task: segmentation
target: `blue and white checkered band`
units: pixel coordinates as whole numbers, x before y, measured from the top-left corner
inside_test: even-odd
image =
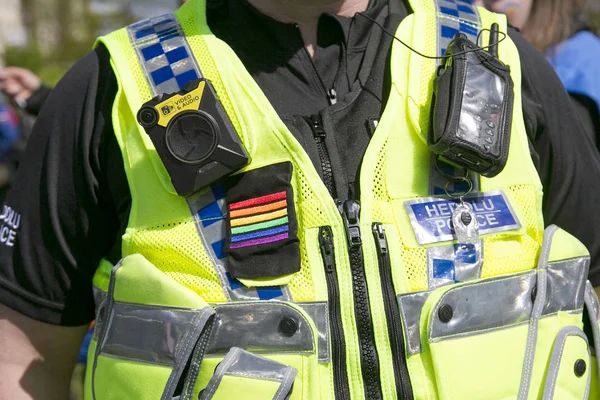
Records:
[[[173,14],[165,15],[136,23],[128,27],[129,36],[137,54],[144,73],[154,95],[179,92],[188,82],[202,77],[201,70],[192,52],[179,22]],[[213,263],[226,296],[230,301],[253,300],[269,300],[273,299],[293,301],[288,287],[279,287],[247,288],[238,281],[230,278],[225,267],[226,256],[224,249],[226,229],[224,216],[226,211],[225,191],[223,185],[216,185],[186,200],[194,217],[199,235]]]
[[[479,15],[475,7],[469,1],[451,0],[436,0],[437,14],[438,44],[438,55],[443,56],[448,46],[457,33],[464,33],[473,43],[477,43],[477,37],[481,29],[481,23]]]
[[[432,247],[427,249],[428,269],[428,285],[430,290],[441,286],[479,277],[483,260],[483,241],[479,241],[471,251],[462,251],[464,245],[453,245]],[[438,36],[437,41],[438,56],[443,56],[447,48],[457,33],[464,33],[473,43],[477,43],[477,37],[481,29],[481,22],[477,9],[472,5],[472,1],[448,0],[436,0],[436,20]],[[460,178],[465,176],[465,169],[457,168],[440,160],[436,161],[436,156],[432,154],[430,163],[429,186],[429,195],[443,196],[447,193],[466,193],[469,189],[469,184],[464,179],[450,180],[447,176]],[[469,172],[469,178],[472,183],[472,191],[480,191],[480,182],[479,175],[473,172]],[[439,59],[438,66],[443,61]]]
[[[145,20],[134,24],[128,27],[129,35],[154,96],[164,93],[174,93],[179,91],[190,81],[200,78],[202,75],[179,23],[173,14],[166,14],[161,16]]]
[[[481,22],[479,14],[476,7],[472,5],[472,1],[450,0],[436,0],[436,20],[438,35],[438,55],[443,56],[448,46],[456,34],[460,33],[464,33],[473,43],[477,43],[477,37],[481,29]],[[439,166],[443,169],[443,175],[438,169],[435,162],[435,157],[432,156],[430,175],[429,194],[434,195],[444,195],[446,190],[451,193],[464,193],[469,187],[468,183],[464,180],[450,181],[448,184],[448,179],[445,175],[459,178],[464,176],[465,172],[463,169],[458,169],[442,161],[438,161]],[[480,188],[479,177],[477,174],[470,172],[469,176],[472,182],[472,190],[477,192]]]

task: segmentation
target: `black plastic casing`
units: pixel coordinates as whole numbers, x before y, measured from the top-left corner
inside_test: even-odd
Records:
[[[205,79],[189,81],[181,92],[160,95],[144,104],[138,113],[137,119],[151,139],[169,175],[174,188],[180,196],[187,197],[203,189],[246,166],[251,161],[239,137],[222,106],[210,81]],[[166,127],[160,126],[158,122],[160,117],[157,106],[176,96],[184,96],[198,88],[205,81],[204,90],[197,110],[184,110],[174,113]],[[189,146],[189,153],[198,157],[187,157],[185,146]]]
[[[445,54],[444,64],[440,68],[434,82],[431,116],[428,135],[428,145],[431,151],[447,162],[476,172],[486,177],[494,177],[504,169],[508,158],[514,101],[513,82],[510,75],[510,68],[492,55],[476,46],[463,34],[458,34],[449,46]],[[465,54],[454,54],[469,51]]]

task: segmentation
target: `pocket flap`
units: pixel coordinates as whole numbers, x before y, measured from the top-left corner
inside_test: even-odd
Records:
[[[591,356],[586,335],[579,328],[573,327],[565,327],[559,333],[556,339],[551,358],[546,379],[543,398],[544,400],[561,399],[587,399],[589,394],[591,371]]]

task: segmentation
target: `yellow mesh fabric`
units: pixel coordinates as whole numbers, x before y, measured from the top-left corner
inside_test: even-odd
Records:
[[[136,85],[139,90],[139,97],[143,99],[152,99],[152,93],[146,77],[142,69],[140,68],[136,68],[131,70]],[[127,53],[130,58],[130,65],[135,62],[139,63],[137,56],[135,52],[132,51]],[[122,44],[122,46],[131,45],[127,39],[127,42]]]
[[[491,235],[484,238],[484,265],[481,273],[484,278],[520,272],[531,269],[536,268],[543,232],[538,228],[536,206],[536,196],[535,187],[528,185],[516,185],[508,187],[508,193],[512,195],[512,203],[521,213],[521,223],[527,234],[522,236],[513,236],[510,232]]]
[[[300,242],[301,268],[299,272],[294,275],[288,286],[295,301],[311,301],[315,300],[314,288],[308,254],[304,244],[306,240],[304,227],[322,226],[326,219],[314,194],[305,176],[302,172],[302,167],[292,160],[293,165],[296,197],[296,207],[298,222],[298,235]],[[222,104],[237,131],[242,132],[241,125],[233,106],[230,95],[226,89],[214,59],[220,55],[215,49],[211,52],[202,36],[197,31],[197,22],[192,13],[186,14],[181,13],[179,17],[183,29],[187,35],[188,41],[202,69],[203,74],[211,80]],[[285,150],[281,149],[281,154],[285,154]]]
[[[159,182],[153,183],[153,188],[140,184],[136,184],[134,179],[132,183],[139,193],[134,198],[135,205],[132,211],[140,217],[134,225],[130,226],[124,238],[124,254],[140,253],[161,270],[183,285],[193,290],[209,302],[226,301],[217,274],[197,232],[194,220],[188,210],[182,210],[180,218],[166,218],[156,213],[157,205],[150,193],[162,190]],[[177,15],[192,50],[202,70],[204,76],[211,80],[222,104],[237,131],[242,132],[241,123],[233,107],[229,93],[226,89],[213,57],[217,57],[220,53],[214,49],[210,51],[204,38],[199,32],[191,8],[187,8],[187,12],[181,9]],[[304,227],[322,226],[327,224],[325,215],[321,208],[321,202],[316,198],[300,165],[294,162],[294,184],[296,195],[296,208],[299,228],[298,233],[301,244],[306,242]],[[314,287],[307,249],[301,245],[301,269],[288,284],[295,301],[315,301]],[[127,60],[130,67],[130,79],[134,81],[140,99],[146,101],[152,97],[146,78],[133,51],[127,35],[120,35],[118,47],[125,50]],[[128,150],[134,144],[137,148],[138,153],[146,151],[140,139],[144,134],[142,130],[139,137],[135,133],[126,138]],[[148,173],[148,169],[136,169],[129,165],[129,172],[134,175]],[[157,226],[148,226],[139,219],[162,222]],[[139,215],[151,213],[153,217],[149,219]],[[281,155],[285,154],[286,150],[282,148]]]
[[[536,199],[536,188],[530,185],[514,185],[509,187],[509,194],[511,194],[514,202],[522,213],[521,224],[526,231],[527,235],[535,239],[536,241],[541,242],[543,236],[543,232],[540,228],[537,218]]]
[[[427,264],[427,249],[422,247],[416,248],[410,248],[403,245],[402,252],[402,257],[406,270],[406,274],[408,278],[408,282],[409,292],[423,291],[428,289]]]
[[[380,150],[375,168],[373,180],[373,221],[384,223],[394,223],[394,218],[393,211],[390,202],[385,175],[386,167],[386,158],[388,147],[388,140],[386,140]]]
[[[188,43],[193,50],[197,60],[201,67],[203,74],[210,79],[219,97],[219,99],[237,132],[242,132],[240,122],[233,108],[231,99],[228,92],[226,91],[222,80],[212,55],[210,52],[202,35],[198,34],[197,22],[194,17],[194,13],[178,13],[179,21],[187,37]]]
[[[132,233],[130,244],[131,253],[141,253],[155,266],[179,283],[195,292],[208,302],[221,302],[226,300],[215,270],[200,240],[195,240],[198,236],[195,224],[192,220],[188,219],[183,221],[137,230]]]
[[[296,172],[295,176],[296,182],[296,189],[298,193],[296,208],[299,228],[298,235],[300,242],[301,268],[299,272],[295,274],[293,278],[288,285],[295,301],[315,301],[315,291],[313,282],[311,266],[309,262],[309,258],[306,247],[308,240],[306,236],[306,228],[322,226],[326,224],[325,214],[321,208],[320,203],[316,198],[303,172],[295,164],[294,168]]]
[[[419,127],[421,128],[421,132],[427,132],[428,130],[430,114],[429,111],[429,106],[433,91],[433,82],[431,74],[427,72],[434,70],[436,61],[429,59],[422,59],[423,68],[421,68],[420,81],[420,87],[421,93],[418,102],[420,112],[419,119]],[[424,35],[426,54],[437,54],[437,36],[429,34],[431,35]],[[427,18],[424,32],[437,32],[437,27],[435,18]]]

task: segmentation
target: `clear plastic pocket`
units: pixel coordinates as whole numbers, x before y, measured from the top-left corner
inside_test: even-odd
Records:
[[[291,394],[297,372],[295,368],[264,358],[238,348],[234,347],[227,354],[219,365],[207,386],[199,395],[199,400],[231,400],[243,390],[245,400],[283,400],[288,398]]]
[[[312,309],[307,310],[299,305],[277,301],[255,301],[214,304],[216,315],[213,330],[209,339],[202,367],[197,375],[195,393],[206,393],[214,382],[216,370],[221,367],[236,348],[251,353],[255,357],[266,359],[265,363],[279,364],[293,369],[295,378],[288,394],[292,400],[312,400],[320,397],[321,389],[319,383],[319,366],[320,360],[326,361],[323,347],[328,345],[321,340],[320,331],[314,322],[315,316],[326,312],[326,308],[322,306],[318,312]],[[257,395],[251,399],[262,399],[262,392],[275,388],[274,384],[265,383],[259,376],[248,377],[247,382],[238,375],[227,377],[226,388],[222,388],[215,393],[230,393],[237,384],[237,390],[246,392],[248,387],[257,387]]]

